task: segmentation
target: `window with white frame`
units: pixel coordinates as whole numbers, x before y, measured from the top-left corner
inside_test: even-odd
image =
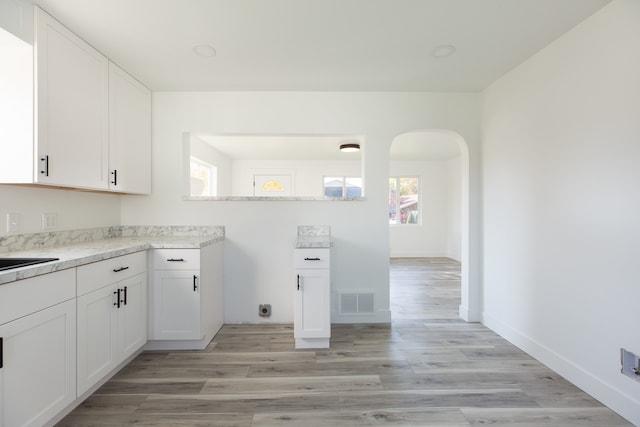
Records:
[[[192,197],[213,197],[217,196],[217,168],[210,164],[195,157],[191,156],[190,161],[190,192]]]
[[[420,210],[419,190],[420,182],[419,177],[389,177],[389,225],[420,224],[421,219]]]
[[[323,195],[327,198],[351,198],[362,197],[362,177],[331,176],[323,176]]]

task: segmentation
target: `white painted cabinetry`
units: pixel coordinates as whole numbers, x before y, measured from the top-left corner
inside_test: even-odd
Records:
[[[82,394],[105,377],[122,362],[137,351],[146,343],[147,333],[147,318],[146,251],[127,255],[77,267],[77,285],[78,291],[77,306],[78,322],[77,360],[78,394]]]
[[[42,426],[76,399],[76,316],[75,293],[75,269],[69,269],[0,286],[0,427],[25,426]]]
[[[205,348],[223,324],[223,243],[219,242],[199,249],[156,249],[150,252],[151,275],[149,294],[149,342],[146,348],[155,349]]]
[[[6,71],[0,72],[0,87],[12,87],[0,100],[0,111],[11,111],[11,124],[0,129],[0,183],[35,184],[114,192],[150,194],[151,134],[151,95],[150,91],[40,8],[35,6],[33,60],[27,53],[27,47],[18,47]]]
[[[294,279],[295,287],[294,310],[294,335],[296,348],[328,348],[331,333],[330,312],[330,249],[321,248],[317,249],[304,249],[294,249]]]
[[[109,66],[109,188],[114,191],[128,193],[149,194],[151,190],[151,91],[110,61]]]
[[[109,64],[108,59],[42,10],[35,7],[35,122],[36,126],[35,139],[37,150],[35,182],[63,186],[108,190],[108,104]]]

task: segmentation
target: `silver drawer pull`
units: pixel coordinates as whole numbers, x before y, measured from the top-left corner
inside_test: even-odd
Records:
[[[307,257],[303,259],[306,261],[320,261],[320,258],[314,257],[316,258],[309,258]]]
[[[113,269],[113,272],[119,272],[129,269],[129,268],[127,265],[126,267],[122,267],[117,269]]]
[[[184,262],[186,261],[182,258],[178,259],[171,258],[166,260],[169,262]]]

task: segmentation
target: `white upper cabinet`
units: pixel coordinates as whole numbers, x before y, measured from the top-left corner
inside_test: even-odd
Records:
[[[35,120],[36,126],[35,139],[37,150],[36,182],[55,185],[94,189],[108,189],[108,105],[109,63],[107,58],[75,35],[57,21],[40,9],[35,8],[35,89],[36,97]]]
[[[151,189],[151,92],[143,85],[113,63],[109,63],[109,166],[110,170],[109,183],[109,188],[114,191],[130,193],[149,194]]]
[[[15,42],[15,48],[2,50],[2,59],[12,65],[0,71],[0,88],[9,88],[0,100],[0,112],[10,120],[11,125],[0,128],[0,183],[35,184],[124,193],[150,194],[151,130],[151,95],[150,91],[41,9],[34,7],[34,33],[33,60],[27,54],[23,43]]]

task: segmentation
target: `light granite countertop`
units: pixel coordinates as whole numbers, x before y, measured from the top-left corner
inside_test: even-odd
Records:
[[[294,246],[296,249],[317,248],[331,248],[333,245],[330,232],[330,226],[324,225],[316,225],[308,226],[298,226],[298,232]]]
[[[224,232],[207,235],[152,235],[146,236],[142,235],[107,238],[56,246],[36,248],[20,251],[12,251],[1,253],[0,257],[23,258],[59,258],[59,260],[4,271],[0,271],[0,285],[16,281],[107,259],[136,252],[152,249],[173,248],[192,249],[198,249],[224,240]]]

